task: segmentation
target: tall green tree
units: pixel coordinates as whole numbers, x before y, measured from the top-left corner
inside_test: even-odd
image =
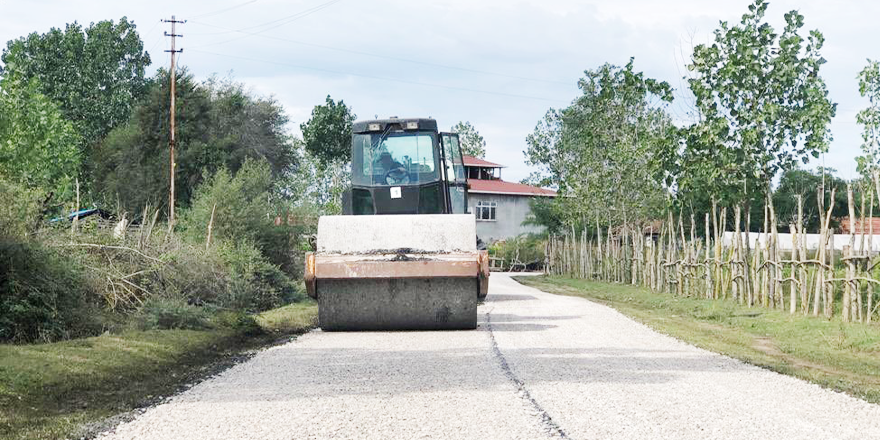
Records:
[[[462,152],[462,154],[479,158],[484,158],[486,153],[486,141],[469,121],[461,122],[461,121],[451,128],[451,132],[459,134],[459,140]]]
[[[856,114],[857,122],[863,126],[862,137],[863,142],[861,146],[863,154],[857,158],[859,170],[862,174],[870,179],[874,179],[876,174],[880,168],[880,62],[869,59],[865,68],[858,74],[859,90],[862,97],[867,97],[869,102],[868,106]]]
[[[149,54],[145,52],[134,23],[123,16],[117,23],[107,20],[92,24],[86,28],[75,22],[67,25],[64,30],[53,28],[45,34],[32,33],[26,37],[10,41],[0,57],[3,64],[0,74],[4,76],[15,75],[27,80],[36,78],[42,93],[59,104],[64,116],[75,124],[86,146],[92,145],[105,136],[111,129],[127,120],[134,105],[148,91],[148,81],[145,75],[145,69],[151,62]]]
[[[651,218],[665,202],[665,192],[658,179],[656,156],[660,150],[668,150],[673,127],[668,116],[659,104],[672,101],[672,89],[667,83],[646,77],[642,72],[636,72],[632,58],[623,68],[606,64],[594,70],[587,70],[579,83],[582,94],[568,107],[562,110],[550,109],[531,135],[527,137],[527,162],[541,168],[542,177],[534,183],[557,186],[562,197],[555,199],[562,205],[569,224],[601,218],[603,222]]]
[[[78,174],[81,161],[79,149],[80,138],[72,123],[65,119],[55,103],[40,92],[39,81],[35,79],[27,80],[17,76],[7,75],[0,82],[0,176],[29,188],[39,188],[54,194],[54,201],[68,201],[72,197],[74,180]]]
[[[690,68],[696,76],[688,81],[703,120],[688,131],[679,169],[677,185],[682,195],[698,196],[706,191],[723,202],[740,203],[751,196],[769,191],[772,179],[781,171],[791,169],[799,162],[806,163],[826,150],[830,137],[828,126],[837,106],[829,100],[827,89],[819,71],[825,60],[820,54],[825,38],[815,29],[805,37],[800,34],[805,18],[795,10],[784,14],[785,26],[780,35],[764,20],[768,4],[765,0],[756,0],[748,9],[740,24],[731,26],[724,20],[715,32],[715,42],[695,47]]]
[[[335,102],[328,94],[324,105],[318,105],[313,108],[310,119],[300,125],[303,136],[304,147],[306,151],[326,165],[349,162],[351,158],[351,141],[352,133],[351,128],[356,116],[342,100]]]
[[[297,160],[286,125],[288,120],[277,100],[249,95],[242,85],[230,80],[213,79],[200,83],[184,69],[177,76],[176,185],[177,204],[184,208],[189,205],[194,189],[203,181],[205,174],[212,175],[223,167],[234,175],[247,159],[266,160],[273,176],[277,178],[294,170]],[[169,183],[169,107],[168,72],[161,70],[157,75],[155,85],[148,96],[135,109],[129,121],[110,132],[98,147],[95,155],[97,184],[108,204],[114,205],[118,202],[124,210],[140,213],[145,204],[167,207]]]

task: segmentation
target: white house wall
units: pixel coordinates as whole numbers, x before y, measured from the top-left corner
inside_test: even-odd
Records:
[[[468,193],[468,208],[471,213],[475,213],[478,202],[496,202],[496,221],[490,221],[476,220],[477,236],[487,243],[514,237],[526,233],[536,233],[543,232],[543,227],[530,225],[526,226],[521,225],[530,215],[529,196],[521,196],[494,194]]]

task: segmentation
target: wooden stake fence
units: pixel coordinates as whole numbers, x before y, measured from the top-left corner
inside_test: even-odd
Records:
[[[872,209],[865,210],[865,205],[873,206],[874,192],[869,190],[870,198],[861,197],[861,228],[856,227],[855,199],[851,186],[847,192],[849,204],[849,237],[838,263],[834,249],[834,232],[830,225],[833,206],[825,207],[823,197],[819,197],[820,218],[819,243],[816,249],[809,249],[803,218],[803,199],[797,197],[798,218],[789,226],[791,250],[782,252],[775,210],[769,197],[764,212],[764,233],[759,237],[748,235],[749,213],[738,206],[733,207],[734,219],[732,239],[725,244],[727,209],[713,202],[712,212],[703,214],[705,225],[703,236],[699,238],[694,215],[670,212],[659,231],[630,221],[616,228],[596,222],[594,232],[570,230],[564,235],[550,237],[545,247],[546,273],[554,275],[643,286],[657,292],[710,299],[731,299],[752,307],[764,307],[817,316],[821,310],[827,319],[837,312],[844,321],[871,322],[876,320],[878,310],[875,285],[880,283],[874,276],[880,259],[872,250],[873,240]],[[880,194],[880,182],[873,183]],[[866,223],[872,226],[865,231]]]

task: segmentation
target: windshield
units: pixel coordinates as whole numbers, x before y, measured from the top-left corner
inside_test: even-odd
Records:
[[[356,134],[353,139],[354,145],[352,161],[352,183],[356,185],[377,186],[391,186],[420,184],[439,180],[434,146],[436,135],[432,132],[399,132],[387,133]]]

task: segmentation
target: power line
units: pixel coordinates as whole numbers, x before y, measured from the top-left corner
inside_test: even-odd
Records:
[[[484,71],[476,69],[441,64],[398,57],[384,55],[355,50],[335,47],[289,39],[280,37],[265,35],[258,33],[249,33],[243,30],[239,30],[198,22],[192,22],[195,24],[222,29],[229,29],[230,32],[236,32],[254,36],[302,45],[335,51],[403,62],[428,66],[488,75],[535,82],[558,84],[571,85],[571,82],[567,82],[526,77],[495,72]],[[205,47],[224,43],[220,42],[194,47]]]
[[[244,33],[245,35],[214,43],[198,46],[192,48],[202,47],[206,47],[223,44],[252,36],[255,36],[268,31],[288,24],[299,19],[318,12],[335,4],[343,0],[331,0],[317,6],[285,17],[249,27],[236,30],[232,30],[223,33]],[[255,33],[245,32],[252,29],[259,28],[269,26]]]
[[[190,51],[211,55],[236,59],[247,61],[257,62],[317,71],[342,75],[346,75],[391,82],[400,84],[401,83],[428,87],[477,93],[518,98],[551,102],[558,104],[562,102],[559,100],[532,96],[490,91],[453,86],[420,82],[409,80],[370,75],[358,74],[334,70],[294,64],[276,61],[265,60],[206,51],[191,48]]]
[[[201,18],[208,17],[221,14],[256,2],[259,0],[251,0],[237,5],[207,13],[193,16],[190,18]]]

